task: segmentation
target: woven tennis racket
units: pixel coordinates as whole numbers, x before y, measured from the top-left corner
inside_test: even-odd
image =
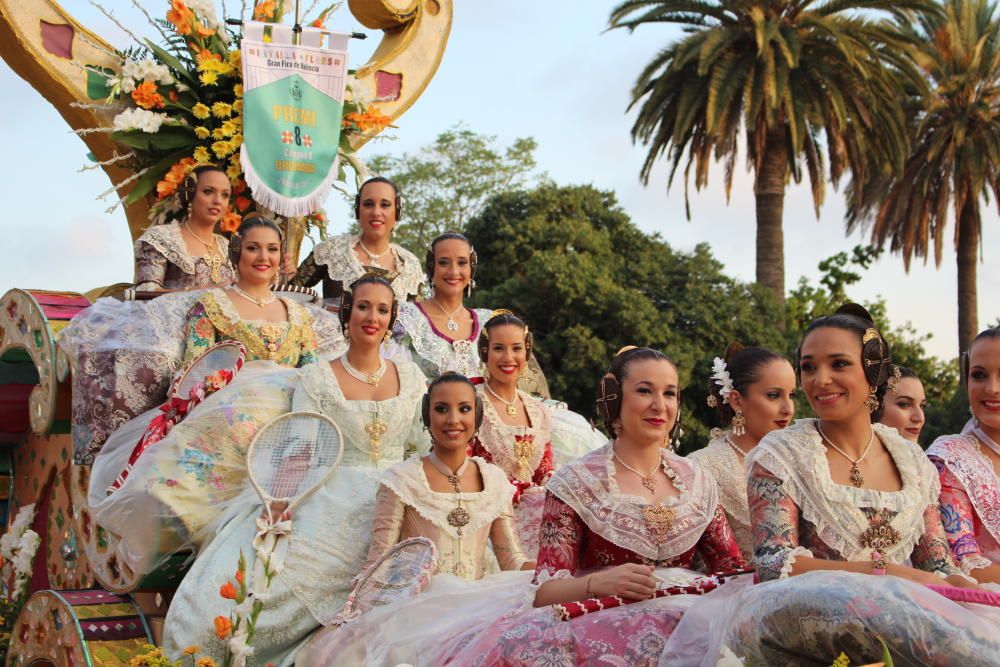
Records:
[[[171,384],[167,399],[159,408],[160,414],[152,419],[130,455],[126,466],[107,489],[108,496],[112,494],[122,486],[142,454],[151,446],[165,437],[191,410],[208,396],[229,384],[241,368],[245,358],[245,349],[239,342],[230,340],[212,346],[182,369]]]
[[[387,551],[359,575],[343,609],[331,623],[338,626],[352,621],[371,609],[409,598],[421,592],[429,582],[432,574],[437,570],[438,553],[433,541],[423,537],[413,537],[400,542]]]

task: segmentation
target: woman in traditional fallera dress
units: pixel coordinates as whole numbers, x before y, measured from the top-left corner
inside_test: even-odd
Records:
[[[919,443],[919,436],[925,423],[924,410],[927,402],[923,385],[915,373],[907,367],[893,366],[887,386],[880,396],[880,411],[876,413],[878,422],[894,428],[907,440]]]
[[[940,511],[952,553],[963,570],[981,582],[1000,583],[1000,463],[1000,327],[993,327],[980,333],[973,342],[962,363],[963,380],[966,384],[972,417],[961,434],[939,437],[926,453],[939,471],[941,484]]]
[[[373,177],[362,184],[355,198],[354,214],[359,226],[360,234],[350,233],[326,239],[318,244],[298,268],[293,283],[310,287],[322,281],[324,303],[337,306],[346,286],[367,273],[383,276],[391,283],[397,298],[400,302],[419,298],[424,281],[424,270],[417,257],[403,247],[391,242],[392,233],[402,216],[402,198],[396,185],[385,177]]]
[[[445,643],[438,664],[474,665],[607,664],[649,665],[658,661],[662,647],[693,595],[651,599],[659,583],[654,573],[672,582],[690,582],[697,574],[683,569],[658,570],[654,568],[688,568],[697,552],[711,570],[733,570],[745,565],[719,502],[715,481],[697,464],[665,449],[675,430],[679,392],[676,368],[662,353],[646,348],[631,348],[619,354],[601,383],[598,411],[616,435],[614,442],[559,468],[548,483],[536,573],[534,607],[470,630]],[[560,621],[557,605],[608,595],[616,595],[636,603]]]
[[[504,471],[477,456],[468,457],[466,451],[483,419],[483,403],[466,377],[448,372],[430,384],[424,403],[423,419],[435,445],[428,457],[414,457],[389,469],[381,480],[366,567],[376,563],[393,545],[417,535],[434,541],[439,554],[438,568],[427,589],[414,597],[371,611],[344,626],[320,630],[297,655],[296,662],[301,665],[395,665],[401,662],[417,665],[435,665],[441,641],[473,624],[494,618],[527,601],[534,564],[520,549],[513,523],[511,496],[513,490]],[[504,572],[485,577],[484,560],[487,543],[491,544]]]
[[[924,587],[925,583],[976,587],[954,563],[937,510],[939,477],[919,447],[886,426],[871,423],[871,415],[878,407],[877,390],[887,382],[891,362],[888,347],[862,307],[851,304],[810,324],[800,347],[798,362],[802,387],[818,419],[804,419],[768,434],[747,458],[749,500],[758,586],[722,588],[691,608],[666,649],[662,665],[716,664],[722,644],[729,647],[749,665],[825,665],[843,651],[854,665],[880,659],[883,640],[897,664],[968,665],[994,664],[1000,652],[997,627],[986,612],[976,613]]]
[[[141,458],[124,485],[110,496],[106,490],[124,469],[134,448],[150,421],[162,412],[158,408],[140,415],[114,431],[92,463],[88,504],[95,523],[121,539],[115,546],[120,566],[141,577],[155,569],[177,549],[196,541],[223,501],[236,491],[244,473],[239,467],[216,466],[218,437],[226,438],[231,430],[251,435],[257,427],[286,410],[292,382],[282,368],[303,366],[316,360],[316,341],[311,316],[295,301],[275,297],[268,287],[280,268],[280,234],[274,222],[261,218],[247,218],[234,236],[232,258],[239,269],[239,280],[230,290],[214,289],[202,293],[187,316],[184,361],[190,361],[219,341],[232,340],[243,344],[249,361],[274,362],[246,365],[235,383],[196,408],[155,447],[157,455],[144,462]],[[264,384],[274,392],[255,395],[256,387]],[[206,488],[212,488],[212,503],[203,503]],[[241,411],[243,402],[257,409]]]
[[[224,169],[211,165],[204,165],[194,169],[184,182],[180,191],[180,200],[186,214],[185,221],[149,227],[135,243],[135,289],[145,291],[158,291],[189,290],[215,285],[222,286],[230,284],[234,278],[234,270],[229,258],[229,243],[225,237],[215,233],[216,226],[230,208],[231,186]]]
[[[715,408],[720,421],[730,427],[722,433],[713,428],[712,439],[707,446],[690,454],[688,458],[697,461],[713,476],[718,486],[720,501],[744,557],[751,561],[753,550],[744,462],[745,458],[766,433],[788,426],[794,414],[795,407],[792,398],[796,384],[795,374],[789,362],[782,356],[772,351],[756,347],[745,348],[735,341],[728,346],[722,358],[715,358],[709,385],[708,405]]]
[[[509,312],[499,311],[485,323],[479,343],[479,354],[485,361],[488,376],[478,389],[484,406],[484,422],[470,448],[471,453],[499,466],[514,486],[514,515],[521,544],[528,556],[534,558],[538,550],[538,536],[545,494],[544,486],[554,471],[551,447],[551,410],[543,402],[518,389],[517,380],[525,370],[531,349],[531,334],[524,322]]]
[[[343,607],[353,579],[363,565],[371,535],[376,493],[383,472],[403,459],[408,444],[424,437],[418,411],[426,380],[414,364],[386,362],[378,350],[397,312],[392,288],[384,279],[368,276],[357,280],[345,295],[341,313],[350,347],[345,355],[331,362],[316,363],[294,373],[296,380],[286,409],[320,412],[337,422],[344,436],[344,458],[329,480],[294,510],[285,564],[272,583],[253,640],[253,664],[292,664],[295,647],[314,629],[330,622]],[[241,494],[216,512],[217,535],[209,530],[198,557],[174,597],[164,627],[164,646],[169,655],[179,656],[185,647],[198,644],[202,653],[220,660],[225,646],[213,636],[212,618],[229,615],[233,603],[214,594],[232,577],[241,551],[250,555],[261,503],[244,481]]]

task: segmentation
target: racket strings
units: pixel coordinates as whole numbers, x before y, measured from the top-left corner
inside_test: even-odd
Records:
[[[326,479],[338,463],[342,448],[341,434],[333,423],[316,415],[290,413],[271,423],[259,431],[248,452],[248,466],[251,479],[264,500],[268,502],[276,500],[293,501],[303,497]]]

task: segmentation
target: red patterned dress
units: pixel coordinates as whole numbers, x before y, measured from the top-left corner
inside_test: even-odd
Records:
[[[542,521],[535,584],[539,585],[550,579],[575,576],[628,563],[639,563],[661,568],[689,568],[697,552],[712,571],[744,568],[745,563],[720,505],[715,481],[697,464],[663,450],[664,469],[681,495],[664,500],[658,508],[671,518],[665,522],[646,521],[653,506],[618,489],[610,444],[561,467],[549,481]],[[568,621],[561,620],[555,605],[516,611],[485,627],[476,627],[444,644],[439,664],[468,665],[543,665],[616,664],[635,666],[657,664],[665,641],[695,596],[678,596],[655,599],[579,616]],[[657,574],[672,582],[689,581],[698,575],[686,570],[661,571]]]

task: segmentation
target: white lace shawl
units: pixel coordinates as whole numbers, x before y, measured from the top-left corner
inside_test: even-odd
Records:
[[[328,277],[335,282],[341,282],[345,289],[355,280],[363,276],[366,272],[364,267],[357,257],[354,248],[358,243],[360,236],[350,233],[329,238],[316,245],[313,251],[313,258],[316,264],[326,266]],[[396,254],[398,274],[391,282],[397,299],[402,302],[413,296],[419,296],[425,280],[424,270],[417,257],[403,247],[394,243],[390,245]]]
[[[492,455],[494,464],[503,469],[511,479],[516,478],[522,482],[530,482],[545,453],[545,446],[551,442],[551,414],[548,407],[525,392],[518,390],[528,416],[530,426],[515,426],[504,423],[482,387],[476,387],[477,392],[482,396],[484,408],[484,419],[479,431],[479,439],[484,448]],[[519,476],[518,458],[515,453],[515,437],[534,436],[534,447],[532,455],[526,462],[528,470],[525,475]]]
[[[781,480],[783,489],[800,510],[801,517],[814,525],[821,541],[836,551],[847,561],[870,559],[870,550],[861,544],[860,537],[869,527],[869,521],[862,508],[889,510],[896,513],[890,522],[902,538],[884,554],[888,562],[903,563],[908,559],[925,530],[923,515],[929,505],[937,505],[940,492],[940,483],[937,472],[918,445],[902,438],[896,430],[878,423],[874,424],[875,432],[895,462],[903,484],[900,491],[882,491],[837,484],[831,478],[826,448],[823,444],[814,419],[800,419],[789,427],[769,432],[746,458],[746,471],[751,470],[754,464],[759,464]]]
[[[168,224],[151,226],[135,241],[134,249],[137,256],[141,248],[142,242],[148,244],[165,257],[168,261],[177,266],[186,274],[193,275],[196,271],[195,262],[197,258],[190,255],[182,236],[179,223],[173,222]],[[228,241],[220,235],[213,233],[219,255],[224,258],[229,257]]]
[[[321,362],[301,368],[300,381],[293,398],[293,410],[317,411],[327,415],[338,424],[344,439],[344,454],[340,465],[385,468],[403,460],[407,445],[419,436],[419,403],[426,390],[426,379],[413,363],[395,362],[401,385],[398,396],[378,401],[346,399],[328,362]],[[386,423],[388,427],[380,442],[381,458],[376,462],[372,461],[365,426],[376,413],[379,419]]]
[[[963,431],[961,435],[950,435],[939,437],[926,452],[927,456],[936,458],[943,462],[964,488],[972,506],[987,532],[1000,544],[1000,482],[992,464],[982,453],[980,441],[971,433]]]
[[[728,516],[733,531],[738,543],[745,554],[752,553],[753,549],[747,493],[747,480],[743,463],[725,440],[723,435],[712,439],[706,447],[691,453],[687,458],[700,464],[712,475],[718,487],[720,502]]]
[[[399,309],[398,321],[395,326],[402,329],[411,341],[413,352],[436,369],[435,376],[447,371],[456,371],[468,377],[481,376],[481,363],[478,352],[477,343],[482,327],[493,312],[489,309],[473,309],[476,315],[471,338],[455,340],[451,342],[443,338],[434,331],[429,320],[414,302],[401,302]],[[427,364],[420,365],[427,370]]]
[[[457,528],[449,524],[448,516],[456,507],[456,499],[460,498],[464,509],[469,513],[470,521],[463,529],[463,534],[470,535],[481,529],[489,526],[510,507],[512,497],[515,490],[503,470],[479,457],[469,457],[479,469],[483,480],[483,491],[457,493],[432,491],[423,470],[422,457],[414,456],[392,467],[384,473],[380,483],[393,491],[405,505],[412,507],[418,514],[453,539],[459,539]]]
[[[571,507],[590,530],[618,546],[651,561],[665,561],[680,555],[695,546],[713,519],[719,498],[715,481],[696,463],[678,456],[664,449],[661,453],[668,476],[675,476],[680,483],[674,482],[680,492],[679,497],[666,499],[661,503],[675,511],[673,526],[664,542],[658,543],[655,536],[647,529],[642,510],[650,505],[645,499],[622,493],[617,485],[611,444],[609,444],[568,463],[557,470],[546,486],[547,490]]]

